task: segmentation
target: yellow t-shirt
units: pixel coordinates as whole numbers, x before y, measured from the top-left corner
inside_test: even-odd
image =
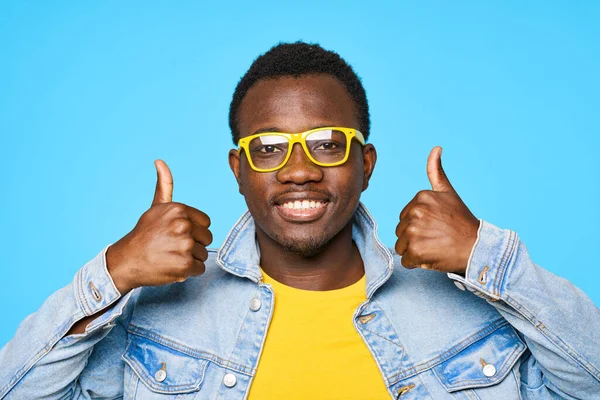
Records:
[[[390,395],[375,361],[366,345],[353,325],[353,315],[358,305],[365,301],[366,277],[348,287],[329,291],[312,291],[293,288],[282,284],[268,276],[263,272],[264,282],[272,285],[275,293],[274,312],[256,374],[249,393],[249,400],[342,399],[391,399]]]

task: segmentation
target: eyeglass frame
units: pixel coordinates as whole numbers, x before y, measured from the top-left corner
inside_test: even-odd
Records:
[[[354,137],[363,147],[366,143],[364,136],[359,130],[353,128],[339,127],[321,127],[298,133],[274,132],[263,132],[244,137],[239,139],[237,152],[241,155],[241,150],[244,150],[251,168],[257,172],[272,172],[283,168],[289,160],[295,143],[300,143],[307,157],[316,165],[324,167],[331,167],[340,165],[345,163],[349,157],[352,140]],[[323,163],[318,161],[311,155],[306,143],[306,137],[311,134],[323,130],[335,130],[343,132],[346,137],[347,143],[345,155],[342,160],[332,163]],[[269,135],[275,135],[285,137],[288,141],[288,150],[285,158],[280,165],[274,168],[259,168],[255,166],[250,155],[249,145],[252,140],[259,137]]]

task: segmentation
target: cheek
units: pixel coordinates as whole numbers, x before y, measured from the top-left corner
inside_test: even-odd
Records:
[[[255,172],[249,167],[245,170],[240,170],[240,193],[243,195],[248,206],[254,212],[263,210],[268,200],[268,190],[273,184],[269,182],[273,179],[268,173],[263,174]]]
[[[353,198],[359,197],[362,191],[364,176],[362,157],[357,157],[348,165],[352,167],[345,171],[345,175],[341,178],[346,182],[346,189],[349,196]]]
[[[335,192],[337,199],[338,207],[338,211],[344,213],[353,211],[359,201],[362,191],[363,183],[362,166],[354,163],[347,166],[351,168],[345,168],[332,174],[330,182],[335,182],[335,186],[331,185],[330,189]]]

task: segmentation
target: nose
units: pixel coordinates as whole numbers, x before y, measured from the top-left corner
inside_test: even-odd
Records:
[[[310,182],[319,182],[323,177],[323,173],[322,168],[311,161],[306,154],[300,143],[295,143],[292,148],[292,151],[290,157],[285,165],[277,171],[277,180],[281,183],[292,183],[300,185]]]

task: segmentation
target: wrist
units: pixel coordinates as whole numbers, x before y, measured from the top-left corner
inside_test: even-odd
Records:
[[[115,286],[122,296],[126,295],[130,291],[134,288],[126,272],[127,270],[125,263],[125,258],[121,255],[120,248],[120,241],[107,248],[106,257],[107,269],[115,285]]]

